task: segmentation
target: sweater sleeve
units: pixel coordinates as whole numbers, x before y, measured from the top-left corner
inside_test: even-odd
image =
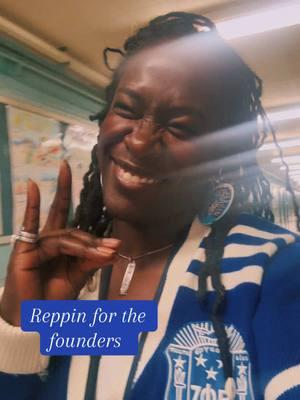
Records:
[[[15,327],[10,325],[0,317],[0,371],[9,374],[45,374],[49,363],[49,357],[40,354],[40,337],[38,333],[34,332],[23,332],[20,327]],[[96,300],[98,294],[101,270],[100,270],[95,273],[93,277],[81,291],[79,295],[78,299],[83,300]],[[0,288],[0,297],[2,296],[3,290],[5,288]]]
[[[43,373],[47,368],[49,361],[49,357],[40,354],[40,338],[38,333],[32,332],[23,332],[20,327],[15,327],[10,325],[0,317],[0,371],[5,373],[16,374],[28,374]],[[3,290],[1,288],[1,296]]]
[[[260,300],[254,320],[253,328],[255,337],[257,360],[257,370],[260,381],[260,392],[264,394],[264,400],[300,400],[300,394],[300,242],[298,238],[295,243],[281,249],[273,258],[266,269],[262,286]]]
[[[38,333],[30,332],[23,332],[20,327],[12,326],[0,317],[0,399],[7,400],[13,399],[18,400],[33,400],[38,389],[42,382],[41,378],[43,374],[46,374],[49,358],[40,354],[40,338]],[[0,297],[4,289],[1,288]]]

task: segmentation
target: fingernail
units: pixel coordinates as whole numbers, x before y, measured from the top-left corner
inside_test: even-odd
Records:
[[[109,238],[105,238],[103,239],[102,240],[102,244],[105,246],[109,246],[107,247],[114,246],[112,247],[120,245],[121,241],[119,239]]]
[[[105,256],[111,256],[115,254],[115,250],[101,247],[98,247],[96,248],[98,252]]]

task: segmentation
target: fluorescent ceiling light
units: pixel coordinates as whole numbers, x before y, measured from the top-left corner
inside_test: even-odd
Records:
[[[290,171],[298,171],[298,169],[300,173],[300,165],[294,164],[295,165],[290,165],[289,168]],[[281,166],[280,169],[280,170],[284,170],[286,169],[285,166]]]
[[[287,148],[300,146],[300,138],[298,139],[293,139],[281,141],[278,142],[281,148]],[[272,150],[276,150],[277,148],[275,144],[273,143],[265,143],[259,150],[259,151]]]
[[[265,10],[259,13],[236,18],[218,23],[217,28],[220,34],[226,39],[232,39],[277,29],[299,24],[300,22],[300,5],[299,4]]]
[[[284,162],[285,160],[287,164],[291,163],[292,164],[300,164],[300,156],[286,156],[288,157],[284,157]],[[282,163],[282,161],[280,157],[276,157],[278,158],[274,158],[270,161],[273,163]]]
[[[291,107],[291,108],[280,111],[275,111],[267,113],[268,116],[271,121],[274,122],[289,120],[298,119],[300,118],[300,107]]]

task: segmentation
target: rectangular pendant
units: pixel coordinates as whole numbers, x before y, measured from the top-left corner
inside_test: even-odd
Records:
[[[133,260],[134,261],[130,261],[127,266],[126,269],[122,282],[120,289],[120,295],[122,295],[126,296],[127,294],[127,292],[133,277],[136,265],[135,261]]]

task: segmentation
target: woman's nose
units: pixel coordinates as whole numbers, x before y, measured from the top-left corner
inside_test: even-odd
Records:
[[[153,121],[145,119],[138,121],[131,133],[127,134],[124,138],[124,141],[127,148],[133,155],[137,156],[143,156],[156,151],[158,142],[160,141],[160,136],[159,129]]]

